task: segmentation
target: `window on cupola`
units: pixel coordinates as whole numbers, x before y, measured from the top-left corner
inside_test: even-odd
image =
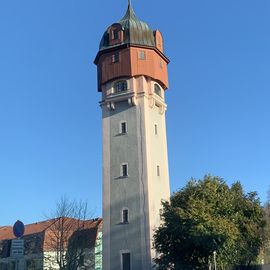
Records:
[[[113,32],[112,39],[114,40],[119,39],[119,31],[117,30],[113,30],[112,34]]]
[[[160,97],[161,95],[161,87],[157,84],[154,85],[154,90],[155,94],[159,95]]]
[[[119,81],[115,83],[114,88],[114,92],[116,93],[118,93],[122,92],[127,91],[128,87],[127,82],[126,80],[121,80],[123,81]]]

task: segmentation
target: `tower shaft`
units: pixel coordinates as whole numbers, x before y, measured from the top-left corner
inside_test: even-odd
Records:
[[[104,229],[103,233],[104,249],[104,269],[121,269],[121,257],[123,253],[129,253],[132,269],[151,269],[155,253],[152,247],[153,231],[160,223],[159,213],[162,199],[169,200],[169,182],[165,118],[165,105],[161,97],[151,91],[156,83],[152,80],[143,76],[128,79],[129,90],[125,93],[126,97],[122,96],[117,97],[120,101],[114,100],[114,109],[108,109],[106,102],[102,103],[103,119],[103,209]],[[124,220],[123,210],[128,210],[128,221]],[[122,132],[122,124],[126,125],[126,133]],[[123,165],[127,165],[127,172],[123,171]],[[137,93],[137,97],[133,97],[131,93]],[[108,88],[114,87],[109,83]]]
[[[102,94],[102,99],[100,103],[102,111],[103,145],[103,270],[148,270],[155,268],[154,259],[156,255],[152,245],[154,231],[160,224],[161,200],[168,200],[170,195],[168,165],[165,114],[166,110],[165,91],[168,87],[167,65],[169,61],[163,53],[163,40],[160,31],[152,31],[147,24],[138,19],[129,3],[127,14],[117,23],[112,24],[105,32],[100,44],[100,49],[96,57],[95,62],[98,68],[98,89]]]

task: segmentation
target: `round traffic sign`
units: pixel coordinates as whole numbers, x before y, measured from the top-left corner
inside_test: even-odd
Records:
[[[14,225],[13,227],[13,231],[14,235],[18,238],[23,236],[24,235],[25,227],[23,223],[24,222],[22,222],[18,220],[17,220]]]

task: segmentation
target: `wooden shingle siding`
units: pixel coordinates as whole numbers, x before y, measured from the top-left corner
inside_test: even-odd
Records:
[[[168,82],[168,77],[167,64],[165,60],[154,50],[149,48],[133,47],[129,47],[119,51],[119,62],[115,63],[112,62],[112,55],[116,52],[113,51],[106,53],[100,56],[98,63],[99,76],[98,80],[99,88],[101,88],[101,85],[106,83],[117,78],[128,78],[143,75],[151,78],[159,82],[165,90],[169,87]],[[146,58],[143,60],[139,59],[139,54],[141,50],[145,51]],[[160,61],[164,61],[162,67],[160,65]]]

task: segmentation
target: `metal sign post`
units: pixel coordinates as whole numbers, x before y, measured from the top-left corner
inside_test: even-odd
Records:
[[[24,240],[20,238],[24,235],[25,228],[24,225],[20,220],[16,221],[13,227],[13,232],[16,239],[13,239],[11,243],[11,257],[15,258],[16,270],[25,270],[24,253]]]

